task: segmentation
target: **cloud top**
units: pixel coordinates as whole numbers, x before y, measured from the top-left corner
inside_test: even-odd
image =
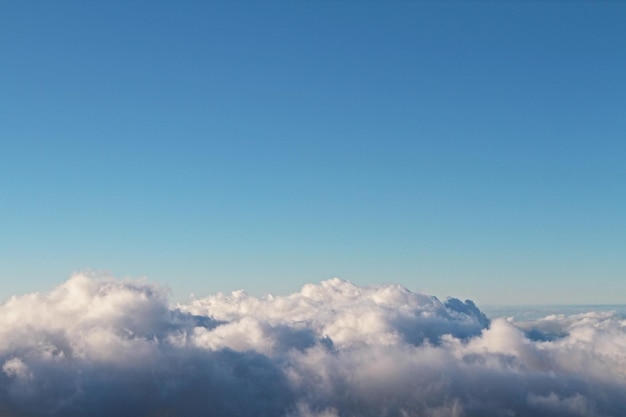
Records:
[[[300,292],[285,296],[254,297],[240,291],[191,300],[190,304],[171,306],[166,290],[149,282],[116,280],[111,278],[78,273],[49,293],[15,296],[0,307],[0,415],[7,416],[251,416],[458,416],[626,416],[626,320],[614,313],[592,312],[570,316],[555,315],[531,322],[491,321],[472,302],[455,299],[441,300],[394,285],[362,287],[337,279],[304,286]]]

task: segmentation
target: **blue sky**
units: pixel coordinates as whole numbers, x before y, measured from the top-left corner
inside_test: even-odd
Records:
[[[625,303],[626,286],[626,4],[618,2],[221,2],[15,2],[0,4],[0,296],[51,288],[79,269],[107,270],[118,277],[145,277],[170,286],[176,298],[244,288],[254,294],[291,292],[304,284],[339,276],[360,285],[394,282],[438,296],[467,297],[481,303]]]

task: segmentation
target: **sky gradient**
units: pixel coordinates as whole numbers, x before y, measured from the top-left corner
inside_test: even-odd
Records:
[[[617,2],[441,2],[111,2],[53,2],[2,2],[0,15],[0,300],[17,293],[50,289],[80,269],[108,270],[117,277],[141,277],[170,286],[177,299],[242,288],[254,294],[293,292],[306,283],[337,277],[362,285],[393,282],[434,295],[470,298],[480,304],[589,303],[626,304],[626,4]]]

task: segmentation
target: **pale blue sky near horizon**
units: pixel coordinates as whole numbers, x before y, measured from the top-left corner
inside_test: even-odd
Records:
[[[434,295],[467,298],[483,304],[626,304],[626,2],[261,2],[69,1],[1,3],[0,15],[0,301],[14,294],[49,290],[79,269],[107,270],[117,277],[142,277],[169,286],[177,299],[242,288],[254,294],[293,292],[306,283],[338,277],[360,285],[395,283]]]

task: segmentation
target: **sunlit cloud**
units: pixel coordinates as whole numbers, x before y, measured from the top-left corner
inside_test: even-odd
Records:
[[[626,321],[615,313],[593,312],[569,316],[554,315],[530,322],[497,319],[490,321],[473,302],[450,299],[445,301],[395,285],[359,287],[338,278],[304,286],[300,292],[284,296],[253,297],[242,291],[193,299],[186,305],[172,305],[164,288],[144,281],[123,281],[91,274],[77,274],[50,292],[15,296],[0,307],[0,416],[197,416],[458,416],[626,416]]]

